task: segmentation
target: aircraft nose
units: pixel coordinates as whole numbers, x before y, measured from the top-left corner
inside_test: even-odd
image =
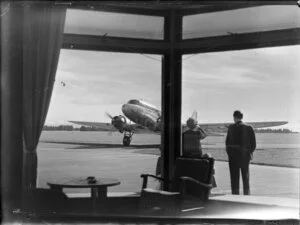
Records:
[[[128,115],[130,112],[130,108],[127,104],[123,104],[125,105],[122,105],[122,112],[125,114],[123,115]]]

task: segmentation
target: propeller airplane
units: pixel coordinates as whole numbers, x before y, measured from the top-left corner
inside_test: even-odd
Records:
[[[124,133],[123,142],[123,146],[129,146],[131,142],[134,133],[147,133],[160,134],[161,130],[161,111],[157,107],[142,100],[133,99],[126,102],[128,103],[122,105],[122,111],[124,115],[114,116],[108,113],[105,114],[111,119],[111,123],[97,122],[75,121],[68,121],[70,122],[79,125],[95,127],[100,128],[101,131],[118,131]],[[205,131],[208,136],[216,135],[226,132],[228,127],[231,123],[199,123],[198,125]],[[252,122],[246,123],[255,128],[260,128],[278,126],[283,125],[289,123],[285,121],[271,121],[269,122]],[[198,112],[194,111],[192,117],[193,118],[197,119],[197,113]],[[186,125],[182,125],[183,131],[186,129]]]

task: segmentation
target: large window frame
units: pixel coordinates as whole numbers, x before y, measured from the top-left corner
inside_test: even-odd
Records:
[[[229,51],[236,50],[277,46],[281,46],[296,45],[300,44],[300,28],[296,28],[266,31],[238,34],[233,35],[231,34],[221,36],[186,39],[182,39],[183,17],[203,13],[237,9],[267,5],[267,3],[247,2],[249,3],[221,3],[217,5],[211,4],[204,5],[200,4],[175,5],[167,7],[159,7],[152,3],[142,5],[125,3],[121,4],[95,2],[90,4],[77,2],[69,5],[68,8],[75,9],[134,14],[139,15],[160,16],[164,17],[164,36],[163,40],[118,37],[72,34],[64,34],[62,49],[69,49],[117,52],[127,53],[158,54],[163,56],[162,65],[162,116],[163,126],[161,134],[161,138],[163,165],[163,175],[167,180],[171,179],[175,160],[180,155],[181,147],[181,112],[182,92],[181,88],[182,84],[182,59],[183,55],[188,54]],[[294,5],[297,7],[294,2],[276,3],[275,4]],[[169,189],[169,185],[164,185],[165,190]]]

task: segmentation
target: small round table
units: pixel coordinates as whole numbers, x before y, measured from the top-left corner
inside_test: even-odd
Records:
[[[116,179],[108,178],[95,178],[95,183],[89,183],[87,179],[88,178],[73,178],[75,179],[64,180],[52,182],[47,182],[47,183],[50,187],[51,190],[63,191],[63,188],[91,188],[91,198],[94,200],[99,199],[103,199],[107,198],[107,187],[111,186],[115,186],[120,184],[120,181]]]

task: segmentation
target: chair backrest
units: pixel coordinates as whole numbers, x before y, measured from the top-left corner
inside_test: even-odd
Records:
[[[208,184],[212,184],[213,179],[214,167],[214,159],[212,158],[176,158],[174,177],[172,181],[172,191],[180,191],[180,184],[179,177],[185,176],[193,178],[203,183]],[[201,198],[202,200],[207,200],[210,193],[210,189],[202,188],[195,184],[191,182],[187,182],[186,187],[186,194]]]

